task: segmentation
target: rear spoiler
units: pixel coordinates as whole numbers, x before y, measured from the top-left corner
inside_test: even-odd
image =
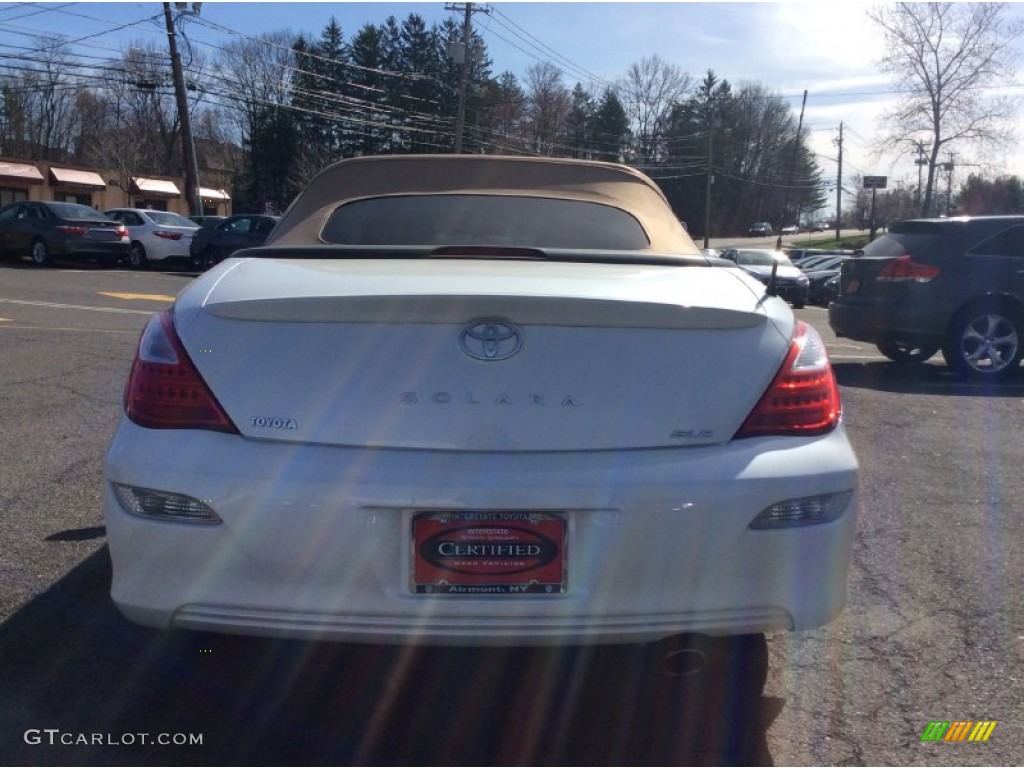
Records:
[[[305,246],[263,246],[236,251],[231,258],[302,259],[426,259],[441,258],[534,260],[570,263],[598,263],[632,265],[675,266],[724,266],[733,264],[725,260],[700,254],[676,254],[635,251],[562,249],[506,246],[475,246],[469,245],[447,246],[373,246],[324,244]]]

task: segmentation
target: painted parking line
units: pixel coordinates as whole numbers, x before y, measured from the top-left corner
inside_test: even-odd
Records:
[[[87,333],[110,334],[121,334],[133,336],[138,336],[140,331],[136,330],[101,329],[72,327],[53,327],[22,325],[2,325],[0,328],[7,330],[20,330],[33,331]]]
[[[170,295],[158,294],[123,293],[115,292],[108,292],[100,291],[99,295],[126,300],[141,300],[167,302],[173,302],[176,298]]]
[[[46,307],[60,309],[92,311],[126,314],[132,314],[151,315],[154,313],[150,310],[141,310],[121,308],[66,304],[50,302],[23,300],[0,298],[0,304],[10,304],[24,306]]]

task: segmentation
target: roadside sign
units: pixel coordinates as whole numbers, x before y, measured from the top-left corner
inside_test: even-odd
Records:
[[[863,189],[885,189],[887,186],[887,176],[865,176],[863,179]]]

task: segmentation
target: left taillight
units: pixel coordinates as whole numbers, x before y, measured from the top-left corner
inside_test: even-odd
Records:
[[[125,389],[124,406],[127,417],[140,426],[157,429],[205,429],[237,434],[238,430],[214,396],[188,356],[174,328],[170,309],[152,317],[142,334]]]
[[[841,414],[841,402],[835,376],[829,361],[824,343],[818,333],[806,323],[799,321],[786,358],[770,385],[733,439],[771,435],[786,436],[817,435],[829,432],[838,425]]]
[[[942,271],[938,266],[914,261],[911,255],[905,254],[891,260],[884,265],[876,277],[876,282],[909,283],[927,283],[939,275]]]
[[[152,234],[157,237],[163,239],[175,241],[182,239],[182,233],[178,232],[155,230]]]

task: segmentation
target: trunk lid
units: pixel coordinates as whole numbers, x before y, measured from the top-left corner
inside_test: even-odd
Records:
[[[762,301],[763,287],[737,269],[455,260],[308,260],[242,259],[204,276],[180,296],[174,312],[178,334],[207,384],[245,437],[295,442],[386,448],[516,451],[595,450],[707,444],[728,441],[762,395],[785,356],[793,324],[792,312],[778,299]]]

